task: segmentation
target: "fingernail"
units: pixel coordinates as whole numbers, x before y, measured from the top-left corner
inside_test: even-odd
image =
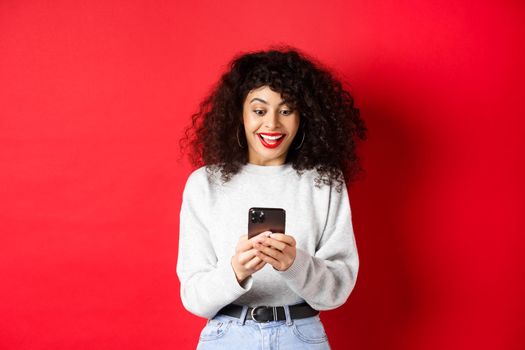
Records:
[[[272,236],[272,232],[271,231],[267,231],[263,234],[266,234],[264,235],[268,237]]]

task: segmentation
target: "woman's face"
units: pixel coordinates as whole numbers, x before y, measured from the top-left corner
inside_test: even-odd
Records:
[[[246,138],[248,143],[248,162],[253,164],[262,165],[280,165],[285,163],[287,153],[299,127],[300,118],[298,112],[292,109],[282,99],[280,93],[275,92],[267,86],[263,86],[249,92],[243,104],[243,120]]]

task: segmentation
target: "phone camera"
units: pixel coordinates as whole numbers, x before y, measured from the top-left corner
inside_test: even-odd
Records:
[[[253,223],[260,223],[264,222],[264,218],[265,216],[263,211],[251,210],[250,213],[250,221]]]

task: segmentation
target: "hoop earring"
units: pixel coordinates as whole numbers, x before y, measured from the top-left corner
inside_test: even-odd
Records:
[[[305,132],[303,129],[303,136],[300,144],[298,144],[300,145],[296,147],[295,150],[297,150],[301,148],[304,142],[305,136]]]
[[[241,149],[245,149],[244,148],[241,144],[239,136],[240,127],[239,127],[236,134],[237,138],[237,140],[238,144]]]

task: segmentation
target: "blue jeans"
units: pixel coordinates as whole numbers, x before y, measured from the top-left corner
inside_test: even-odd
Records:
[[[240,318],[223,315],[218,315],[208,320],[206,325],[201,332],[197,348],[199,350],[231,349],[236,350],[278,350],[317,349],[322,350],[331,349],[322,323],[318,315],[306,318],[291,320],[288,306],[284,306],[287,320],[260,323],[252,320],[245,319],[247,309],[245,305]]]

